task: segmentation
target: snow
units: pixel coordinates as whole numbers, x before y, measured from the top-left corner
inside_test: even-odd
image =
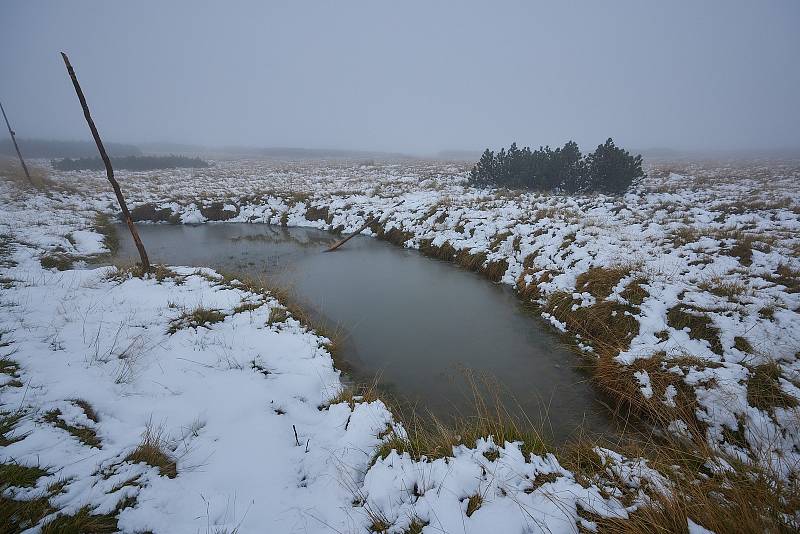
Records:
[[[429,523],[425,532],[574,532],[577,524],[593,528],[578,510],[622,518],[647,501],[643,487],[665,488],[667,484],[642,461],[599,450],[610,471],[640,494],[626,507],[613,488],[582,484],[551,455],[523,457],[518,445],[481,440],[472,447],[457,447],[449,457],[420,461],[396,452],[372,462],[387,426],[403,432],[382,402],[324,406],[343,386],[322,339],[292,319],[276,328],[265,325],[269,310],[279,302],[218,281],[212,271],[174,268],[183,279],[107,281],[105,267],[61,272],[42,269],[37,258],[45,252],[62,251],[80,257],[105,251],[91,223],[97,210],[114,215],[117,210],[101,173],[63,173],[57,181],[91,193],[18,194],[4,182],[0,234],[12,235],[14,265],[2,266],[2,278],[14,280],[2,293],[0,330],[9,330],[13,353],[24,388],[2,387],[2,411],[23,410],[26,414],[13,435],[28,437],[0,450],[0,460],[47,466],[52,474],[39,480],[34,490],[11,488],[4,491],[30,497],[56,480],[72,477],[62,493],[51,500],[66,514],[90,503],[98,513],[112,509],[123,495],[136,495],[136,503],[118,516],[123,531],[196,532],[212,528],[285,532],[366,532],[377,514],[392,523],[391,532],[402,532],[414,517]],[[800,399],[800,294],[776,276],[779,267],[800,271],[800,207],[795,176],[727,169],[656,175],[621,199],[601,195],[576,197],[472,189],[466,185],[464,166],[425,162],[403,162],[369,166],[347,163],[293,162],[219,161],[211,174],[178,170],[118,175],[132,208],[147,203],[170,209],[186,225],[206,222],[199,208],[218,201],[237,215],[229,221],[312,226],[351,232],[375,214],[387,230],[397,228],[412,236],[402,246],[450,245],[457,251],[486,252],[486,262],[506,261],[501,283],[515,285],[519,277],[538,286],[540,305],[556,290],[574,294],[573,307],[593,306],[598,299],[575,288],[578,275],[592,267],[628,265],[632,272],[613,288],[609,300],[622,303],[626,283],[643,276],[648,295],[633,313],[640,330],[615,360],[624,367],[659,354],[676,359],[691,356],[698,363],[666,366],[697,398],[696,418],[705,424],[708,445],[748,461],[762,461],[786,476],[794,476],[800,457],[800,419],[794,407],[763,410],[747,403],[747,384],[754,366],[773,361],[781,369],[780,392]],[[154,468],[124,461],[148,426],[161,429],[177,463],[177,478],[161,477]],[[719,333],[719,350],[690,330],[670,327],[667,312],[679,303],[707,316]],[[172,319],[199,304],[220,309],[227,317],[220,323],[168,333]],[[95,429],[103,445],[92,449],[41,418],[56,407],[66,422]],[[632,373],[644,398],[674,407],[680,388],[659,389],[650,373]],[[756,237],[749,264],[730,254],[739,232]],[[101,416],[95,424],[69,399],[86,399]],[[305,219],[308,207],[329,207],[329,221]],[[743,434],[748,450],[727,441],[725,429]],[[253,311],[232,313],[241,300],[264,303]],[[665,427],[676,435],[688,433],[686,422],[676,419]],[[478,493],[484,501],[468,518],[467,498]],[[714,289],[726,284],[743,288],[732,299]],[[567,324],[543,313],[553,327],[570,334]],[[742,350],[735,338],[746,337],[754,350]],[[500,452],[493,462],[482,454],[492,447]],[[579,340],[586,355],[595,353],[589,341]],[[541,485],[533,483],[542,473],[554,475]],[[137,485],[117,486],[138,475]]]

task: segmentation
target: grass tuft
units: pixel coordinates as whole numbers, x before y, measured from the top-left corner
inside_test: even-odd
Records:
[[[40,259],[41,266],[46,269],[56,269],[60,271],[63,271],[71,269],[73,265],[73,259],[68,255],[61,253],[44,254]]]
[[[37,480],[41,477],[49,474],[46,470],[36,467],[25,466],[14,463],[2,463],[0,466],[0,488],[4,489],[8,487],[31,487],[35,485]]]
[[[92,513],[92,509],[88,506],[84,506],[73,515],[64,515],[58,514],[56,518],[44,525],[41,531],[42,534],[101,534],[118,532],[118,525],[117,518],[110,514],[96,515]]]
[[[85,445],[97,448],[101,448],[101,443],[96,433],[93,429],[87,427],[67,424],[61,417],[62,413],[58,408],[45,413],[43,417],[44,421],[66,431]]]
[[[630,274],[631,268],[627,266],[616,266],[612,267],[592,267],[578,276],[576,282],[576,289],[580,292],[588,292],[599,300],[605,299],[610,296],[615,286],[619,283],[621,279]]]
[[[719,329],[713,325],[713,320],[708,316],[703,314],[702,311],[686,305],[679,304],[668,310],[667,317],[667,324],[678,331],[688,327],[690,337],[694,339],[704,340],[708,342],[712,351],[719,355],[723,355],[723,349],[719,337]]]
[[[144,463],[157,468],[160,474],[169,478],[175,478],[177,475],[177,467],[176,462],[168,451],[167,443],[164,437],[162,428],[155,428],[150,424],[148,424],[139,445],[124,459],[133,463]]]
[[[780,385],[781,369],[776,361],[750,368],[750,376],[747,382],[747,400],[749,404],[761,410],[771,412],[777,407],[786,408],[792,408],[798,406],[798,399],[783,391]]]
[[[543,454],[549,450],[541,434],[535,430],[534,424],[526,418],[522,419],[508,410],[503,401],[499,386],[488,379],[476,377],[471,371],[465,370],[466,379],[471,389],[473,409],[473,414],[455,417],[452,422],[446,424],[432,415],[422,416],[415,414],[408,415],[401,413],[396,414],[396,419],[403,422],[404,434],[392,429],[378,448],[374,459],[385,459],[392,450],[396,450],[399,454],[406,453],[418,460],[425,459],[430,460],[451,456],[454,448],[459,445],[474,447],[478,439],[492,437],[496,444],[517,443],[528,462],[531,454]]]
[[[286,308],[282,306],[275,306],[270,309],[269,318],[268,316],[267,324],[271,326],[277,324],[285,322],[289,318],[289,314]]]
[[[109,254],[113,255],[117,253],[120,247],[120,243],[116,228],[111,218],[106,213],[97,213],[94,220],[94,230],[98,233],[103,236],[103,245],[109,250]]]
[[[221,322],[225,319],[226,315],[217,309],[206,308],[200,304],[192,310],[183,312],[179,317],[171,321],[168,331],[169,334],[174,334],[178,331],[185,328],[192,328],[196,329],[202,327],[209,329],[209,325]]]
[[[467,502],[466,516],[469,517],[478,510],[481,506],[483,502],[483,498],[480,494],[476,493],[468,497]]]

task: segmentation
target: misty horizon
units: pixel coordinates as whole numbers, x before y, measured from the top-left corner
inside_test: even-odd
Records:
[[[180,2],[163,5],[147,2],[134,5],[41,2],[4,4],[0,9],[5,28],[0,40],[0,97],[19,138],[86,140],[91,139],[59,54],[63,50],[70,56],[104,141],[140,145],[186,144],[206,148],[295,148],[425,155],[443,152],[476,152],[508,146],[559,146],[571,139],[588,151],[609,137],[630,150],[724,151],[793,149],[800,146],[797,53],[800,49],[800,5],[791,2],[674,4],[654,7],[625,2],[608,7],[587,3],[569,7],[509,3],[450,7],[410,2],[397,7],[370,2],[302,6],[242,2],[209,7]]]

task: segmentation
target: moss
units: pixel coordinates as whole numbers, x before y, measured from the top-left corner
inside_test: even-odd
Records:
[[[788,408],[792,408],[798,406],[798,400],[794,397],[784,392],[780,385],[781,369],[777,363],[771,362],[750,369],[750,376],[747,382],[747,400],[750,405],[764,411],[772,411],[775,407]]]
[[[704,340],[708,342],[712,351],[719,355],[723,355],[723,349],[719,337],[719,329],[713,325],[713,320],[701,311],[682,304],[679,304],[668,310],[667,317],[667,321],[668,325],[677,330],[682,330],[689,327],[689,334],[692,339]]]
[[[71,425],[67,423],[61,418],[62,412],[57,409],[46,412],[43,417],[43,420],[67,432],[78,439],[82,444],[92,447],[100,448],[101,443],[96,433],[93,429],[87,427],[76,425]]]

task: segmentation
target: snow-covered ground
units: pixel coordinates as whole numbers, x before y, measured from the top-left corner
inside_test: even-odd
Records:
[[[524,455],[516,444],[496,444],[490,439],[455,448],[450,457],[426,461],[395,453],[375,460],[375,450],[391,432],[404,433],[382,402],[327,404],[343,388],[323,339],[293,319],[270,322],[270,310],[282,307],[275,299],[204,270],[179,268],[159,278],[110,277],[113,268],[82,268],[81,258],[104,251],[95,229],[95,212],[117,213],[102,173],[51,174],[50,179],[74,193],[33,194],[2,182],[0,351],[3,367],[0,410],[15,423],[0,443],[0,462],[39,467],[47,472],[28,487],[2,487],[6,499],[49,499],[51,509],[42,522],[89,507],[96,514],[117,513],[119,529],[130,532],[364,532],[386,526],[388,532],[464,532],[570,532],[593,528],[592,516],[624,517],[667,483],[641,460],[627,460],[607,450],[597,452],[626,494],[575,477],[551,455]],[[662,404],[674,418],[667,426],[673,433],[700,431],[711,446],[743,460],[766,463],[788,478],[796,473],[800,454],[800,388],[800,286],[800,197],[796,172],[754,174],[751,179],[724,170],[700,179],[657,171],[626,197],[571,197],[469,189],[462,165],[422,162],[375,164],[224,161],[210,169],[117,173],[137,217],[188,223],[216,220],[315,226],[348,232],[377,215],[381,221],[369,231],[405,246],[456,259],[516,288],[539,305],[555,327],[572,333],[590,357],[608,360],[651,412]],[[144,435],[175,461],[175,473],[134,461]],[[75,259],[77,268],[63,271],[43,268],[39,259],[52,255]],[[220,313],[203,326],[193,326],[190,313],[213,309]],[[597,324],[616,335],[597,334]]]

